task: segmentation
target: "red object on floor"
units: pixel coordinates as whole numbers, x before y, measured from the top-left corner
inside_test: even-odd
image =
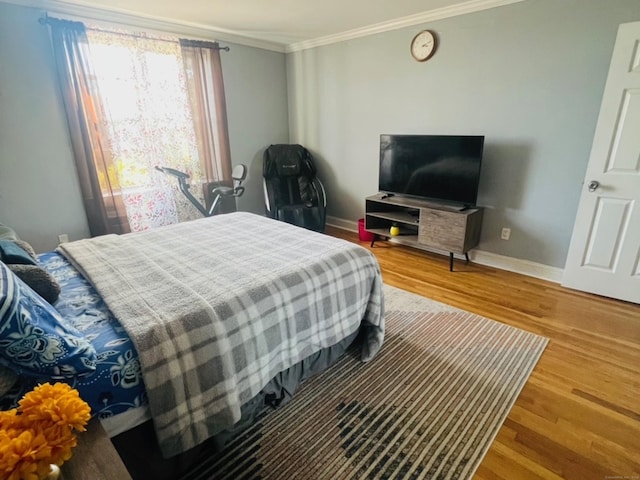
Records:
[[[365,220],[366,219],[362,218],[358,220],[358,222],[359,240],[368,242],[372,241],[375,237],[375,235],[365,230]]]

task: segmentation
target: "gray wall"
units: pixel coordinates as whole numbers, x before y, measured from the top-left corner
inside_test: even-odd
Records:
[[[529,0],[524,2],[290,54],[287,58],[291,141],[304,144],[315,154],[328,191],[329,215],[353,221],[364,215],[364,198],[377,191],[379,134],[384,133],[479,134],[487,136],[478,203],[486,208],[480,250],[557,267],[564,265],[618,24],[640,19],[639,0]],[[415,62],[409,54],[409,41],[422,28],[434,29],[441,43],[434,57],[425,63]],[[510,241],[499,240],[502,226],[512,228]]]
[[[66,233],[74,240],[88,236],[88,228],[83,208],[54,67],[47,29],[36,21],[43,13],[39,10],[0,2],[0,222],[11,226],[38,251],[52,250],[57,244],[59,234]],[[265,147],[272,143],[288,142],[288,120],[285,54],[236,45],[230,45],[231,52],[221,52],[225,79],[232,160],[233,164],[243,163],[250,167],[246,194],[238,201],[240,209],[264,213],[261,178],[261,155]]]
[[[38,23],[39,12],[33,9],[0,3],[0,222],[12,227],[39,251],[52,249],[57,243],[58,234],[67,233],[73,240],[87,236],[88,228],[78,185],[64,113],[59,92],[47,29]]]
[[[265,213],[262,179],[262,155],[265,148],[273,143],[287,143],[289,136],[286,76],[286,62],[284,54],[231,44],[231,52],[221,52],[226,93],[232,160],[234,164],[244,163],[248,168],[245,194],[237,200],[238,209],[261,214]]]

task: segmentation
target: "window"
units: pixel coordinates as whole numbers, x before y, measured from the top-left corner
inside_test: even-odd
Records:
[[[200,162],[179,40],[173,40],[92,30],[87,30],[94,70],[105,115],[104,119],[117,175],[131,230],[137,231],[201,217],[200,213],[178,192],[174,180],[155,170],[156,165],[171,167],[189,173],[192,186],[201,186],[205,181]],[[192,193],[203,203],[202,188],[192,188]]]
[[[201,216],[198,212],[164,175],[155,170],[154,166],[164,166],[183,171],[190,175],[191,193],[202,201],[205,185],[209,193],[214,185],[231,182],[231,167],[222,66],[217,42],[161,38],[142,34],[88,30],[83,23],[46,17],[45,22],[50,26],[52,45],[82,197],[91,234],[98,235],[143,230]]]

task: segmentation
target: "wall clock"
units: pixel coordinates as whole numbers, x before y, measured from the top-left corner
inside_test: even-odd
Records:
[[[410,51],[413,57],[416,61],[423,62],[432,57],[436,50],[437,42],[435,34],[429,30],[425,30],[418,33],[412,40],[410,46]]]

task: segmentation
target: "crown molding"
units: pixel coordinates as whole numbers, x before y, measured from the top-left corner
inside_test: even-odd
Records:
[[[287,45],[286,49],[286,53],[290,53],[358,38],[412,26],[443,19],[526,1],[524,0],[471,0],[466,2],[451,6],[441,8],[403,17],[340,33],[306,41],[297,42]]]
[[[526,0],[470,0],[466,2],[395,19],[340,33],[285,45],[281,43],[265,40],[256,35],[193,22],[182,21],[131,11],[126,9],[97,7],[83,0],[74,1],[73,3],[54,0],[0,0],[1,2],[39,9],[52,13],[79,19],[87,19],[99,22],[129,26],[176,34],[189,35],[195,38],[220,41],[269,50],[281,53],[290,53],[358,38],[421,24],[525,1]]]
[[[143,14],[124,9],[108,8],[110,9],[96,7],[86,2],[81,1],[70,3],[52,0],[0,0],[0,2],[39,9],[54,14],[63,15],[67,18],[89,20],[127,26],[133,26],[146,29],[182,35],[189,35],[197,39],[221,41],[278,52],[285,53],[285,45],[260,39],[244,33],[192,22],[178,21],[152,15]]]

